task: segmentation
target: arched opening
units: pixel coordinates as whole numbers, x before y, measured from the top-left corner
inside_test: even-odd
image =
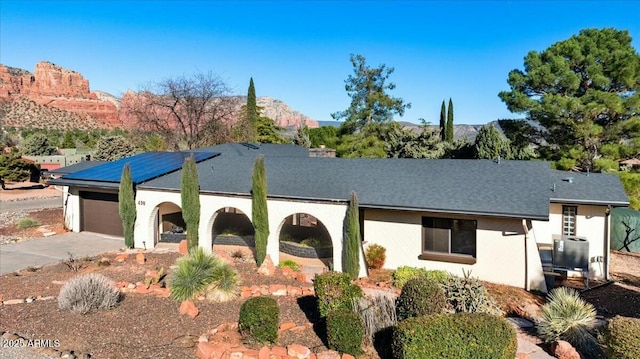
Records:
[[[215,212],[212,230],[213,245],[229,245],[240,246],[255,247],[254,234],[254,229],[251,221],[245,213],[238,209],[233,207],[226,207]]]
[[[182,210],[180,206],[170,202],[163,202],[157,206],[157,215],[155,216],[156,240],[157,242],[170,243],[179,243],[181,240],[186,239],[186,224],[182,216]]]
[[[330,234],[324,224],[314,216],[306,213],[296,213],[284,219],[280,226],[279,239],[280,262],[291,260],[304,266],[329,268],[333,269],[333,246]]]

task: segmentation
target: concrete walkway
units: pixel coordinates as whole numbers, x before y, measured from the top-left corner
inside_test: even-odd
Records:
[[[0,274],[4,274],[31,267],[37,267],[69,259],[69,252],[75,258],[79,258],[89,256],[94,256],[103,253],[117,250],[125,246],[122,238],[109,237],[87,232],[77,233],[67,233],[48,237],[32,239],[27,241],[0,246]]]

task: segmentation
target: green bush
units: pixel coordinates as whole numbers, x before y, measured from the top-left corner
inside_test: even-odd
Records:
[[[517,342],[515,331],[508,322],[502,318],[484,313],[461,313],[457,314],[445,314],[410,318],[399,323],[394,331],[392,348],[395,359],[420,359],[424,358],[479,359],[491,358],[500,359],[512,359],[516,356]]]
[[[241,305],[238,325],[240,331],[245,338],[262,344],[271,343],[275,343],[277,339],[279,318],[279,310],[277,302],[274,298],[270,297],[261,296],[249,298]]]
[[[17,223],[17,227],[20,229],[24,229],[36,227],[40,225],[40,223],[36,220],[29,217],[25,217],[20,219]]]
[[[362,291],[360,287],[352,283],[348,273],[332,272],[327,272],[315,276],[314,281],[314,287],[315,293],[318,299],[318,305],[321,317],[326,317],[329,311],[339,309],[345,309],[352,310],[354,301],[362,297]]]
[[[213,255],[205,253],[201,246],[191,250],[188,256],[178,259],[178,267],[169,280],[170,292],[173,299],[180,301],[191,299],[200,294],[205,293],[210,286],[216,279],[216,269],[226,264]]]
[[[548,303],[542,306],[540,316],[536,324],[538,332],[541,337],[545,342],[550,343],[559,340],[564,340],[570,343],[581,353],[588,356],[597,356],[599,353],[599,347],[597,341],[592,332],[596,324],[596,309],[590,304],[581,299],[577,291],[564,287],[559,287],[553,289],[548,296]]]
[[[439,283],[446,283],[449,275],[446,271],[438,270],[428,270],[424,268],[420,268],[405,266],[401,266],[396,269],[393,274],[394,286],[398,288],[402,288],[409,279],[420,277],[426,277],[434,280]]]
[[[449,279],[444,286],[445,294],[448,302],[457,313],[472,313],[479,312],[497,315],[502,313],[495,303],[482,283],[476,278],[470,276],[470,272],[464,272],[464,277],[449,275]]]
[[[368,268],[373,269],[379,269],[383,267],[386,260],[386,250],[383,246],[376,244],[370,244],[366,249],[365,253],[365,257]]]
[[[298,264],[295,261],[291,260],[287,260],[280,262],[278,266],[281,268],[286,267],[288,267],[297,272],[300,272],[300,268]]]
[[[403,287],[401,293],[397,299],[396,307],[398,320],[403,320],[408,318],[434,314],[440,314],[445,311],[447,304],[445,294],[441,286],[433,280],[425,277],[417,277],[409,280]]]
[[[640,319],[617,316],[610,320],[602,335],[602,341],[606,348],[606,357],[612,359],[631,359],[640,358]]]
[[[338,309],[329,312],[327,315],[326,327],[327,325],[327,340],[329,348],[342,353],[346,353],[355,356],[362,354],[362,342],[364,334],[364,330],[363,325],[358,314],[350,310],[342,309]]]

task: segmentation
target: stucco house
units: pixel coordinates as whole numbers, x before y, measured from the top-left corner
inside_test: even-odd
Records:
[[[445,270],[460,275],[464,269],[483,280],[529,289],[546,290],[544,272],[555,269],[545,267],[545,251],[564,235],[583,238],[588,244],[588,267],[578,274],[600,279],[608,278],[609,208],[628,205],[628,199],[617,176],[604,174],[577,174],[552,170],[546,161],[521,161],[331,158],[310,158],[307,149],[292,145],[225,144],[191,151],[195,155],[199,174],[201,211],[199,230],[199,245],[210,251],[222,234],[231,230],[247,237],[252,236],[251,215],[251,173],[257,155],[265,156],[268,186],[269,235],[267,252],[275,262],[279,261],[282,244],[289,237],[321,237],[331,242],[332,269],[342,271],[343,227],[350,193],[354,191],[358,194],[363,245],[379,244],[386,248],[386,268],[393,269],[403,265]],[[120,175],[124,164],[129,163],[136,188],[137,217],[134,234],[136,248],[151,248],[177,229],[182,229],[180,187],[182,161],[190,152],[168,152],[143,154],[68,174],[51,182],[64,188],[65,218],[68,227],[74,231],[91,231],[118,236],[123,234],[117,211],[117,194]],[[366,276],[366,266],[361,262],[361,276]]]

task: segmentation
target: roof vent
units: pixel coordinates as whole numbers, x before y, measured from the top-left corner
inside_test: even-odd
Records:
[[[562,181],[570,183],[573,183],[574,178],[572,177],[567,177],[563,179],[562,180]]]
[[[257,145],[245,142],[241,142],[243,143],[239,143],[243,146],[247,147],[248,149],[252,149],[256,150],[260,148]]]

